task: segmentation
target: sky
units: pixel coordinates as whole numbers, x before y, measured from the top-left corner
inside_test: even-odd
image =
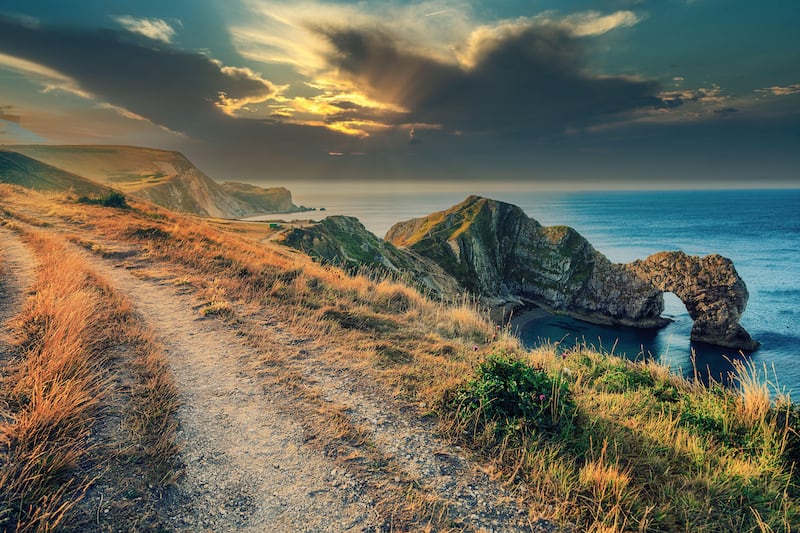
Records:
[[[0,0],[0,144],[125,144],[179,150],[215,179],[289,185],[294,180],[421,182],[519,181],[554,186],[707,187],[800,186],[800,3],[795,0],[432,0],[428,1],[118,0]]]

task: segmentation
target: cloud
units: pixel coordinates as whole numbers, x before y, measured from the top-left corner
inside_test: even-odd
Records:
[[[72,94],[87,99],[92,99],[91,95],[81,89],[75,80],[49,67],[6,54],[0,53],[0,67],[18,72],[35,81],[42,86],[42,92],[47,93],[60,91]],[[0,25],[2,25],[2,19],[0,19]]]
[[[800,84],[793,84],[786,86],[774,86],[760,89],[756,89],[755,92],[760,93],[767,94],[771,94],[775,96],[785,96],[800,93]]]
[[[543,102],[526,101],[524,95],[512,88],[518,76],[530,82],[523,90],[533,89],[532,97],[559,98],[548,89],[557,63],[565,59],[573,70],[573,80],[560,79],[588,99],[598,97],[588,87],[588,83],[619,96],[599,99],[598,114],[613,113],[628,107],[623,101],[629,88],[654,85],[634,79],[584,75],[583,52],[590,38],[639,23],[640,18],[630,10],[607,13],[588,11],[564,16],[554,12],[478,25],[471,3],[461,0],[434,0],[425,2],[380,4],[305,1],[288,3],[265,0],[245,0],[249,17],[228,27],[237,51],[248,59],[270,65],[278,63],[291,66],[311,86],[321,89],[319,94],[285,100],[279,116],[290,116],[298,124],[324,124],[331,129],[364,137],[375,133],[386,125],[423,123],[449,126],[451,130],[490,130],[490,116],[477,117],[486,106],[498,108],[497,123],[533,119],[532,130],[538,122],[555,123],[557,109],[549,120],[542,116],[546,109],[531,117],[518,117],[517,110],[527,111]],[[510,47],[528,39],[535,48],[527,57],[513,57]],[[503,67],[489,64],[496,59],[514,61],[519,72],[499,72]],[[344,114],[336,106],[336,101],[358,101],[360,108]],[[569,107],[581,106],[572,116],[580,115],[591,102],[569,101]],[[489,87],[495,74],[503,74],[497,83],[506,85],[496,92]],[[486,57],[504,47],[509,57]],[[525,73],[525,68],[547,67],[537,74]],[[502,104],[495,102],[497,93],[512,99]],[[535,75],[544,77],[542,84],[534,81]],[[536,94],[538,88],[548,95]]]
[[[604,34],[619,28],[631,27],[637,24],[641,21],[640,17],[631,11],[619,11],[606,15],[596,11],[592,11],[571,15],[564,18],[560,21],[553,21],[546,17],[542,21],[546,20],[549,23],[561,24],[572,32],[572,34],[579,37],[590,36],[596,36]]]
[[[659,107],[663,109],[669,109],[676,108],[689,103],[713,104],[717,105],[726,102],[728,98],[724,95],[720,86],[716,84],[711,84],[711,86],[694,89],[686,89],[660,92],[658,96],[662,103]]]
[[[142,35],[150,39],[161,41],[167,43],[171,42],[176,33],[175,29],[162,19],[152,18],[139,18],[126,15],[114,17],[114,20],[120,24],[126,29],[131,32]]]
[[[93,97],[175,131],[193,133],[226,115],[230,115],[246,104],[265,101],[278,93],[278,88],[249,69],[227,67],[199,53],[178,51],[168,47],[153,46],[152,40],[142,44],[120,33],[106,30],[72,30],[29,25],[13,19],[0,17],[0,53],[16,62],[17,68],[58,80],[54,87],[72,87],[87,97]]]
[[[8,105],[0,105],[0,121],[6,121],[8,122],[19,123],[21,119],[20,115],[10,114],[14,110],[14,106]]]
[[[503,133],[523,136],[553,133],[625,112],[662,105],[657,83],[620,76],[602,76],[587,73],[584,64],[584,43],[571,29],[559,24],[550,25],[537,23],[504,28],[471,41],[471,59],[467,65],[447,62],[419,53],[394,34],[382,29],[342,28],[336,27],[318,28],[333,48],[327,59],[340,75],[375,99],[380,99],[406,110],[403,122],[440,124],[449,130],[476,133]]]
[[[388,24],[418,50],[442,59],[453,58],[453,44],[463,41],[475,26],[471,2],[464,0],[430,0],[410,3],[362,2],[357,3],[318,1],[242,0],[249,13],[246,19],[233,23],[228,29],[237,51],[249,59],[266,63],[284,63],[294,65],[302,75],[315,76],[326,69],[327,42],[321,38],[315,28],[340,24],[345,21],[354,27],[371,28]]]

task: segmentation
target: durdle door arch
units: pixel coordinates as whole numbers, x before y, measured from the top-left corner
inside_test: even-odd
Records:
[[[638,260],[628,264],[627,268],[662,292],[672,292],[683,302],[693,322],[691,340],[748,351],[754,351],[759,345],[739,323],[740,318],[746,307],[749,295],[745,284],[736,271],[731,260],[716,254],[703,257],[691,256],[679,251],[657,253],[643,260]]]

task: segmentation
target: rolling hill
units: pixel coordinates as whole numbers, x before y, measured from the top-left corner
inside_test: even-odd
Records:
[[[233,217],[272,212],[288,212],[301,210],[291,202],[291,193],[283,188],[266,189],[251,185],[233,183],[219,184],[207,176],[179,152],[128,146],[107,146],[16,145],[1,147],[6,153],[15,152],[46,166],[64,171],[74,176],[136,196],[167,208],[204,216]],[[45,176],[53,174],[51,169],[45,172],[42,167],[30,164],[25,172],[35,177],[34,181],[48,181]],[[0,180],[11,181],[0,174]]]
[[[10,183],[45,192],[50,192],[71,190],[78,194],[84,195],[95,194],[101,194],[107,191],[107,187],[78,175],[57,168],[16,152],[0,149],[0,181]]]

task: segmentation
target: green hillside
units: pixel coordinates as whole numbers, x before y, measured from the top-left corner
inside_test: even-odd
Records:
[[[219,184],[205,174],[180,152],[132,146],[68,145],[15,145],[0,148],[18,153],[43,163],[149,201],[166,208],[198,215],[226,218],[232,218],[256,214],[297,211],[302,210],[292,203],[290,192],[283,188],[265,188],[238,183]]]
[[[79,195],[100,194],[107,192],[108,188],[102,185],[75,174],[65,171],[19,153],[0,149],[0,182],[15,184],[41,191],[52,192],[58,192],[71,190]]]

